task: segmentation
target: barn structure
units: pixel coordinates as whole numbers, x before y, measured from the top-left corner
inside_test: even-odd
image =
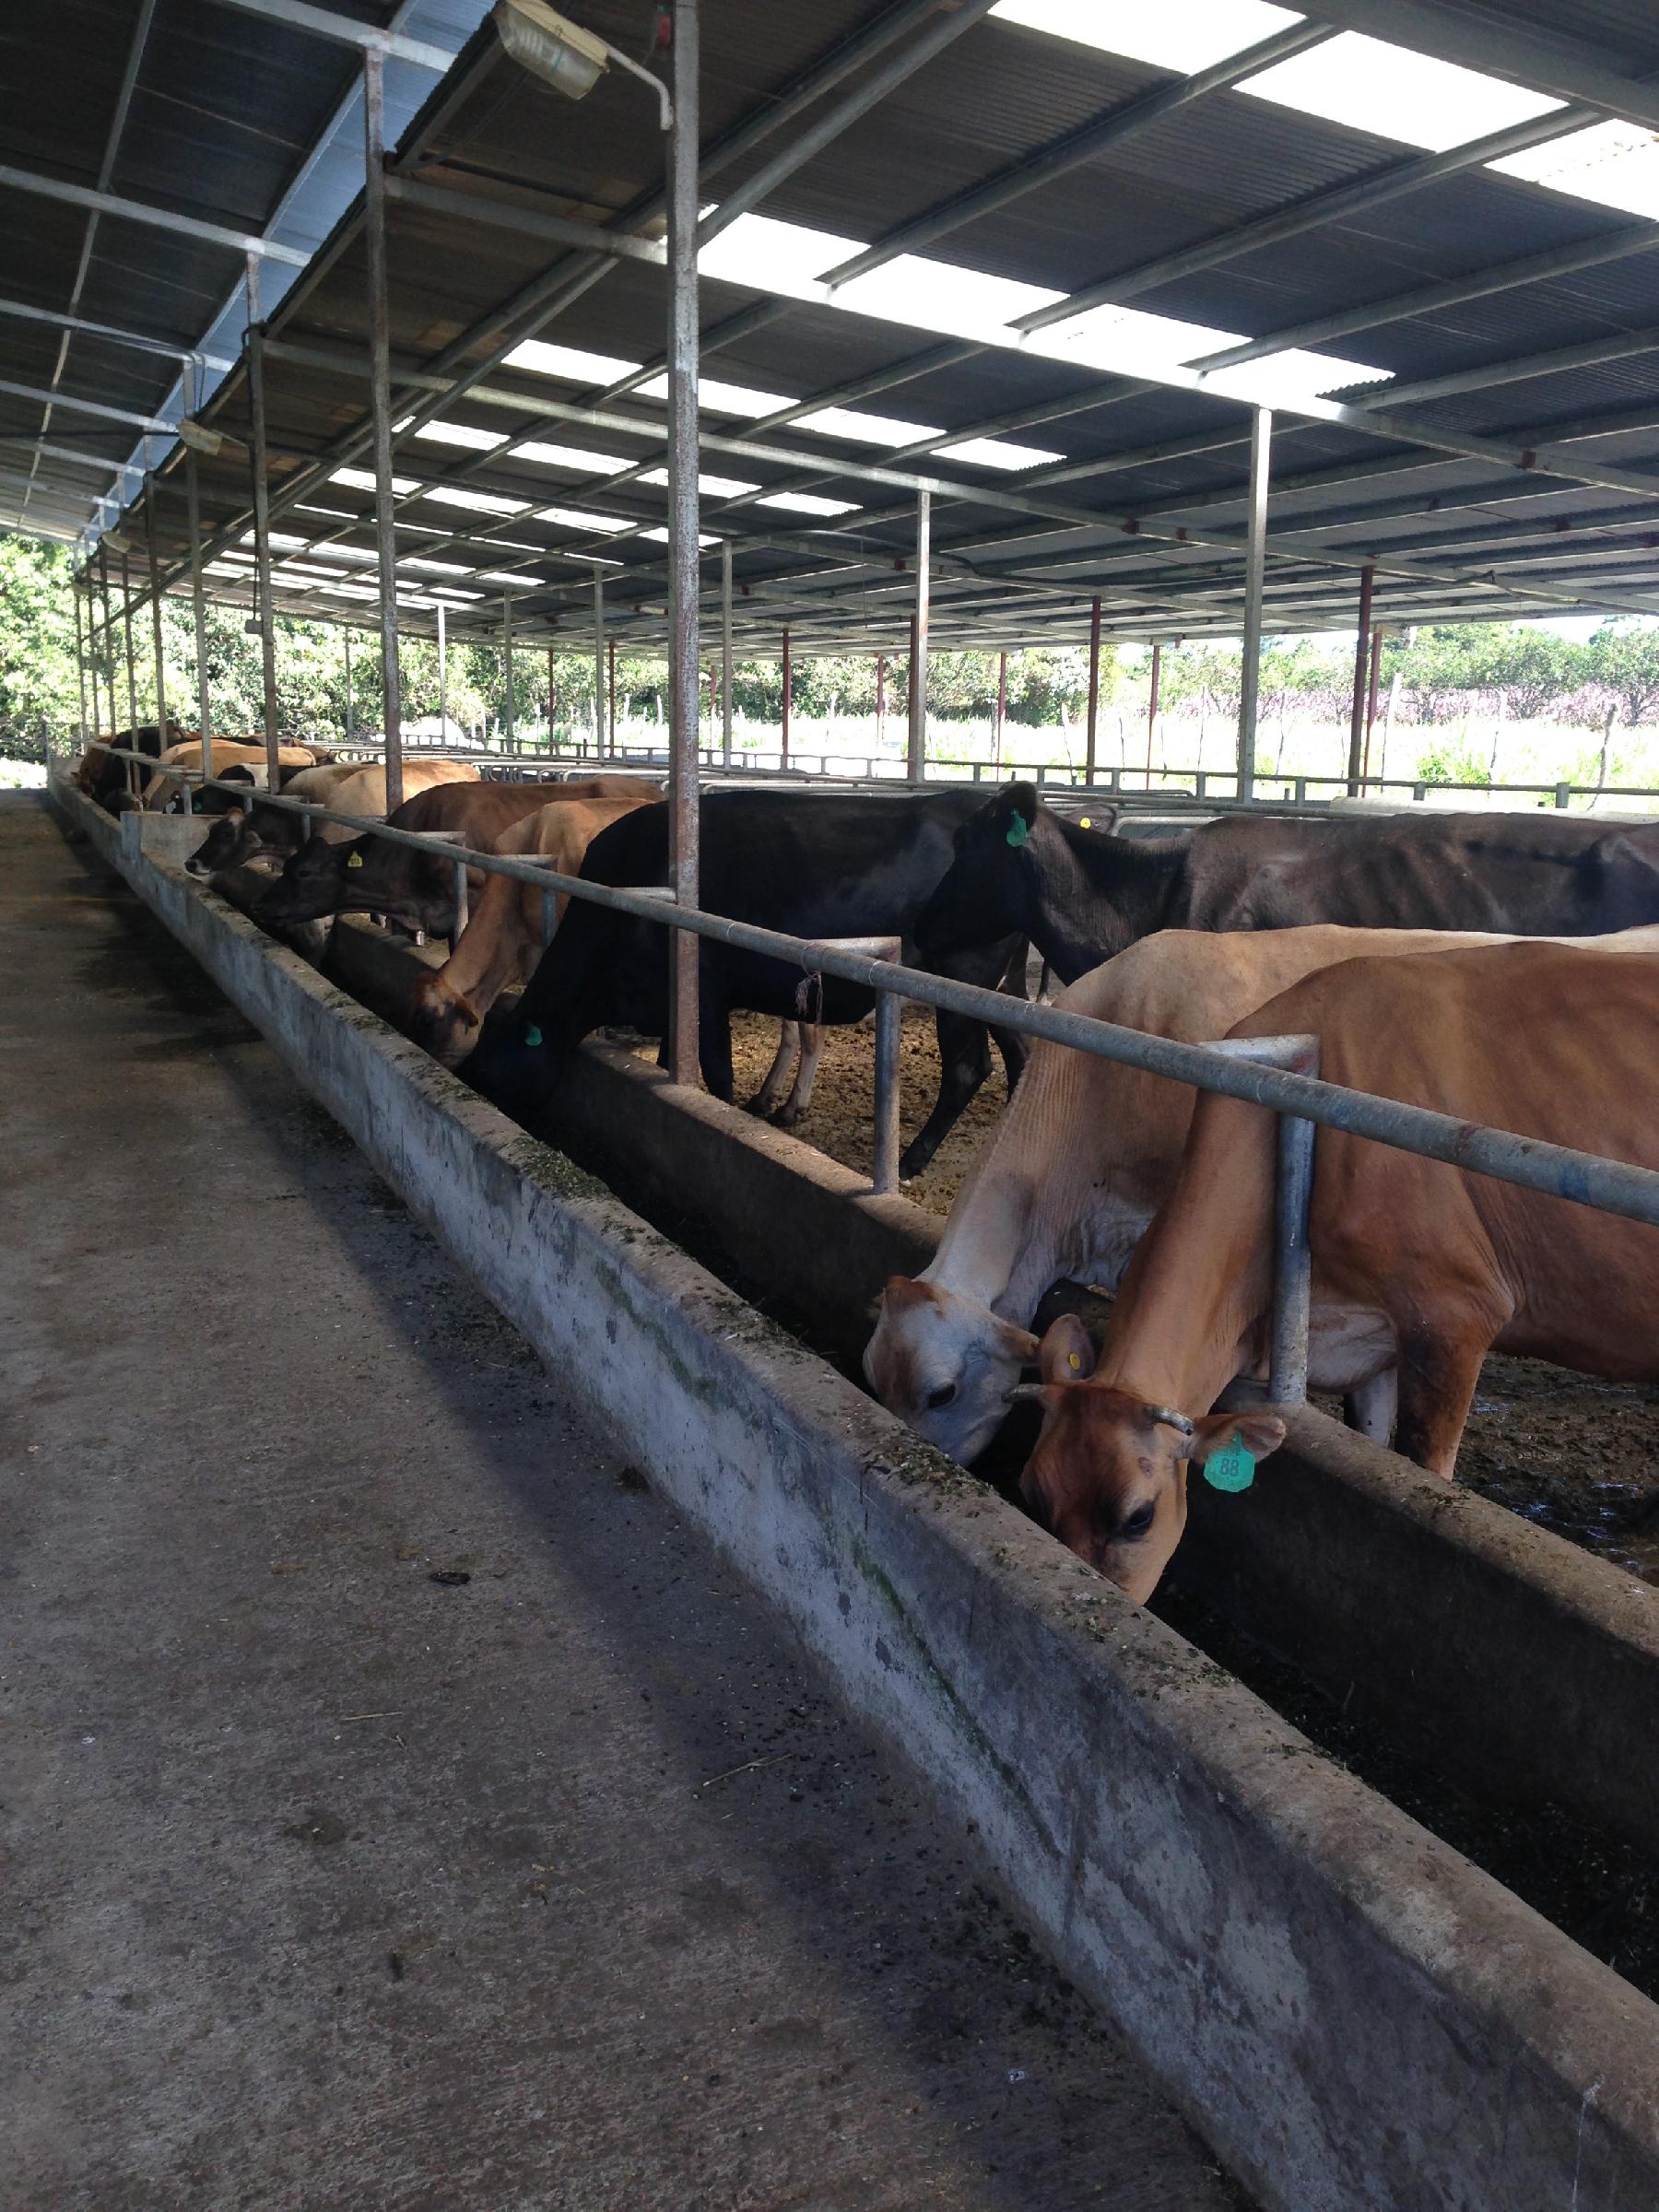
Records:
[[[71,545],[81,710],[33,792],[0,800],[8,990],[8,1675],[15,1691],[7,2197],[22,2212],[152,2206],[1178,2207],[1638,2206],[1659,2202],[1657,1351],[1636,1284],[1659,1251],[1659,1159],[1637,1132],[1659,830],[1577,813],[1569,783],[1496,834],[1365,812],[1380,637],[1415,624],[1659,612],[1659,19],[1631,0],[18,0],[0,33],[0,528]],[[1262,1379],[1287,1436],[1256,1483],[1179,1478],[1185,1538],[1156,1604],[1040,1502],[1019,1411],[971,1474],[857,1383],[872,1296],[933,1276],[942,1223],[899,1187],[901,1135],[991,1065],[1027,1049],[1272,1112]],[[1527,1206],[1608,1306],[1577,1338],[1540,1324],[1473,1399],[1461,1473],[1307,1401],[1322,1372],[1321,1159],[1354,1143]],[[1605,1001],[1636,1075],[1467,1094],[1347,1077],[1333,1032],[1181,1030],[1079,990],[1166,921],[1205,933],[1399,924],[1597,945],[1423,949],[1538,978],[1508,1024],[1529,1080]],[[1069,789],[966,790],[927,753],[929,651],[1089,650],[1086,749]],[[402,642],[592,656],[593,747],[562,760],[496,748],[434,747],[405,728]],[[733,754],[734,661],[835,653],[907,667],[903,758],[816,780],[789,751],[764,775]],[[1101,648],[1174,641],[1243,640],[1233,772],[1175,795],[1099,747]],[[1257,786],[1263,634],[1354,635],[1349,752],[1329,791]],[[287,798],[275,622],[332,622],[379,668],[384,728],[330,735],[339,777]],[[810,1071],[821,1017],[861,1088],[856,1163],[734,1111],[719,1055],[731,1012]],[[1214,827],[1239,841],[1244,892],[1091,940],[1078,917],[1115,869],[1194,881]],[[659,960],[662,1021],[615,997],[551,1082],[515,1088],[588,938],[603,982]],[[216,712],[207,607],[243,609],[264,657],[263,727]],[[670,713],[660,758],[616,749],[616,654],[665,656]],[[474,932],[470,1085],[420,1023]],[[1079,1244],[1043,1278],[1100,1333],[1117,1275]],[[167,599],[193,612],[194,682],[170,696],[160,641]],[[1211,1411],[1152,1406],[1170,1441]]]

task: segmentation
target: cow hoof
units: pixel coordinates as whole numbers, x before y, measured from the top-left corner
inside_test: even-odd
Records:
[[[791,1130],[797,1126],[802,1117],[798,1112],[785,1104],[769,1117],[771,1125],[781,1130]]]

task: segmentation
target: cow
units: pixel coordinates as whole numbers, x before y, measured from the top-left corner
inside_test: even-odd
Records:
[[[543,952],[543,892],[516,879],[489,875],[465,931],[443,968],[424,973],[415,983],[409,1020],[409,1034],[443,1065],[456,1067],[476,1044],[485,1015],[507,987],[528,980]],[[492,850],[503,855],[541,858],[560,874],[575,876],[593,837],[641,804],[638,799],[556,799],[498,837]],[[561,893],[555,902],[561,922],[569,896]]]
[[[111,751],[112,747],[142,753],[156,760],[166,748],[193,740],[197,735],[171,721],[165,733],[155,724],[112,734],[108,739],[89,741],[76,764],[73,779],[85,794],[112,812],[116,794],[125,793],[137,770],[136,764]]]
[[[1048,1041],[1035,1042],[1017,1092],[957,1196],[934,1260],[919,1277],[891,1277],[878,1302],[877,1324],[864,1355],[865,1375],[877,1397],[919,1433],[966,1465],[984,1451],[1007,1414],[1006,1394],[1037,1357],[1029,1324],[1051,1285],[1062,1278],[1114,1290],[1141,1237],[1174,1180],[1197,1096],[1191,1087]],[[1057,1003],[1062,1010],[1185,1042],[1213,1041],[1290,984],[1339,960],[1486,947],[1512,940],[1471,934],[1313,926],[1257,934],[1167,931],[1145,938],[1067,988]],[[1353,1424],[1386,1441],[1387,1398],[1359,1391],[1347,1407]],[[1581,941],[1597,948],[1659,955],[1659,926]]]
[[[303,817],[271,806],[251,794],[247,799],[221,793],[224,802],[203,842],[184,864],[188,872],[205,880],[256,857],[265,850],[262,830],[297,844],[302,837]],[[281,795],[294,800],[331,805],[335,792],[359,772],[359,763],[337,762],[317,764],[294,772],[283,784]],[[250,825],[258,826],[251,835]]]
[[[227,827],[217,827],[195,856],[197,874],[210,876],[264,856],[284,861],[308,842],[341,843],[359,834],[345,824],[317,819],[308,828],[307,818],[287,808],[257,804],[252,810],[226,817]],[[341,772],[299,794],[323,799],[334,811],[378,819],[385,815],[385,771],[382,766],[359,763],[334,763]],[[477,783],[477,770],[469,763],[442,760],[405,762],[404,778],[406,792],[418,793],[439,783]]]
[[[1141,841],[1109,834],[1105,809],[1088,830],[1041,806],[1032,783],[1013,782],[959,830],[953,863],[916,922],[917,950],[928,960],[1018,934],[1026,935],[1065,984],[1158,929],[1263,930],[1324,923],[1360,927],[1418,927],[1524,935],[1593,935],[1659,920],[1659,825],[1614,826],[1564,814],[1439,814],[1327,820],[1240,815],[1206,822],[1184,836]]]
[[[708,793],[700,801],[700,903],[704,910],[803,937],[910,935],[913,918],[950,859],[952,832],[979,807],[971,789],[898,795],[742,789]],[[662,926],[577,900],[544,957],[512,1023],[489,1024],[462,1072],[518,1112],[545,1104],[565,1055],[598,1026],[623,1023],[662,1036],[667,1022],[667,949]],[[728,1014],[744,1007],[790,1020],[855,1022],[871,1007],[872,993],[795,965],[703,939],[700,943],[700,1055],[703,1077],[713,1096],[730,1101],[735,1092]],[[918,1174],[991,1069],[984,1025],[941,1012],[937,1024],[943,1076],[937,1103],[900,1162],[902,1176]],[[595,838],[583,863],[583,876],[602,884],[645,887],[667,882],[668,808],[655,806],[630,814]],[[945,963],[941,971],[991,988],[1024,973],[1024,947],[1009,941]],[[1012,1089],[1024,1056],[1017,1035],[995,1031]]]
[[[185,790],[184,771],[193,774],[201,771],[205,753],[211,752],[209,773],[217,773],[229,766],[264,767],[267,762],[267,750],[264,743],[215,738],[208,745],[199,738],[165,747],[138,796],[138,806],[147,811],[159,811]],[[285,745],[278,747],[278,766],[303,767],[316,765],[316,753],[308,747]]]
[[[1347,1391],[1383,1383],[1397,1394],[1394,1448],[1430,1473],[1450,1478],[1484,1358],[1496,1348],[1630,1383],[1659,1380],[1659,1230],[1321,1126],[1309,1219],[1313,1298],[1310,1368],[1314,1386]],[[1187,1470],[1226,1455],[1230,1488],[1283,1441],[1285,1425],[1272,1410],[1209,1411],[1233,1375],[1261,1373],[1272,1297],[1276,1125],[1272,1112],[1217,1093],[1200,1099],[1177,1175],[1125,1274],[1098,1359],[1081,1325],[1066,1315],[1041,1339],[1039,1383],[1016,1390],[1041,1403],[1043,1430],[1021,1482],[1026,1503],[1044,1525],[1140,1602],[1150,1595],[1185,1526]],[[1322,1075],[1335,1083],[1650,1168],[1659,1168],[1659,1135],[1652,1117],[1653,1039],[1659,1030],[1659,956],[1524,939],[1494,947],[1347,960],[1305,978],[1233,1027],[1237,1038],[1310,1032],[1319,1038]]]
[[[418,935],[449,934],[453,916],[453,866],[436,851],[419,855],[366,831],[359,836],[336,827],[333,840],[314,838],[289,852],[278,881],[266,895],[258,917],[265,926],[289,925],[339,912],[362,912],[383,915]],[[390,826],[414,832],[456,830],[475,850],[492,850],[497,838],[516,822],[549,804],[549,785],[537,783],[435,783],[407,798],[390,818]],[[633,805],[658,798],[659,787],[644,780],[618,774],[593,777],[586,782],[620,787],[613,792],[570,791],[572,796],[627,797]],[[482,894],[487,879],[482,871],[467,869],[469,898]]]

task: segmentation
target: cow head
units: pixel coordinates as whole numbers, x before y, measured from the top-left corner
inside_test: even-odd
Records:
[[[478,1041],[483,1019],[470,1000],[445,981],[440,972],[429,970],[418,978],[413,989],[407,1023],[408,1035],[434,1058],[452,1069],[459,1066]]]
[[[1035,785],[1015,781],[955,830],[953,862],[919,913],[914,928],[915,946],[924,959],[934,959],[971,947],[1030,932],[1034,911],[1033,855],[1029,848],[1041,812]]]
[[[966,1465],[984,1451],[1007,1414],[1007,1393],[1037,1358],[1038,1341],[1030,1333],[1004,1321],[977,1300],[924,1281],[894,1275],[881,1296],[877,1328],[864,1354],[865,1375],[879,1400],[922,1437]]]
[[[253,919],[263,928],[285,927],[326,917],[335,911],[347,869],[355,857],[360,865],[369,838],[333,842],[315,834],[288,856],[278,879],[253,909]]]
[[[254,847],[253,842],[245,833],[249,809],[244,804],[232,798],[218,814],[202,844],[185,862],[186,871],[204,880],[244,861]]]
[[[1039,1353],[1040,1384],[1018,1386],[1011,1397],[1032,1397],[1043,1410],[1042,1433],[1020,1482],[1024,1501],[1035,1518],[1139,1604],[1149,1599],[1185,1528],[1188,1470],[1224,1450],[1257,1461],[1279,1447],[1287,1431],[1280,1418],[1253,1410],[1191,1418],[1093,1380],[1095,1355],[1087,1334],[1074,1316],[1062,1316],[1044,1335]]]

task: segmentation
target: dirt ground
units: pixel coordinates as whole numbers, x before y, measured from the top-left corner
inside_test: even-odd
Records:
[[[1650,1581],[1659,1582],[1659,1390],[1607,1383],[1535,1361],[1496,1356],[1488,1362],[1460,1454],[1459,1478],[1478,1492]],[[855,1171],[870,1167],[874,1042],[870,1030],[854,1026],[828,1031],[808,1113],[794,1133]],[[905,1196],[933,1213],[947,1215],[972,1162],[1007,1103],[1006,1079],[998,1058],[992,1076],[949,1135],[926,1172],[906,1186]],[[902,1136],[907,1143],[927,1116],[936,1094],[938,1064],[931,1014],[907,1008],[902,1033]],[[776,1049],[777,1023],[744,1014],[732,1022],[738,1099],[746,1100],[759,1087]]]

